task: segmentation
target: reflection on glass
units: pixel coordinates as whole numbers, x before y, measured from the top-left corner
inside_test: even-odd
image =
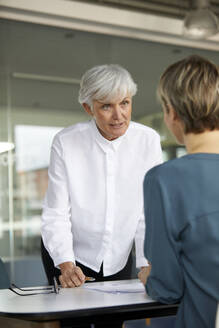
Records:
[[[170,45],[159,44],[154,42],[148,43],[144,41],[79,31],[73,31],[71,38],[67,36],[65,29],[7,20],[0,20],[0,43],[2,47],[0,62],[0,141],[10,140],[15,143],[15,149],[9,152],[0,154],[0,257],[11,257],[12,261],[20,257],[39,255],[40,241],[40,220],[42,203],[47,187],[48,178],[47,173],[52,138],[61,128],[89,119],[78,103],[79,80],[83,73],[91,66],[112,62],[122,64],[134,75],[138,86],[138,93],[134,99],[133,110],[133,119],[154,129],[160,134],[162,144],[164,160],[169,160],[183,153],[163,124],[163,116],[161,107],[155,100],[156,84],[161,72],[159,53],[163,52],[161,64],[166,66],[175,56]],[[189,55],[190,50],[182,49]],[[154,93],[154,101],[150,98]],[[219,58],[216,51],[215,58]]]
[[[16,170],[18,173],[35,171],[40,170],[47,168],[49,164],[50,152],[51,145],[55,134],[63,128],[61,127],[42,126],[26,125],[15,125],[15,134],[16,156]]]
[[[177,147],[176,152],[176,157],[178,158],[183,156],[187,154],[186,148],[184,147]]]
[[[168,152],[166,150],[162,150],[163,160],[164,162],[169,160]]]
[[[16,186],[14,196],[14,223],[13,227],[14,231],[15,256],[34,255],[38,255],[40,252],[40,221],[42,202],[47,188],[48,178],[47,170],[49,163],[51,145],[55,134],[63,128],[61,127],[53,127],[26,125],[15,125],[15,139],[16,151],[15,158]]]
[[[7,223],[0,222],[0,257],[4,257],[6,258],[10,257],[10,247],[9,240],[10,242],[9,233],[9,224]]]
[[[10,142],[6,142],[0,141],[0,154],[11,150],[14,149],[14,144]]]

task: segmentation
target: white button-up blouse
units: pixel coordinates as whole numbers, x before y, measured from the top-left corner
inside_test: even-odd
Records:
[[[159,135],[152,129],[138,123],[131,122],[125,134],[112,141],[105,139],[98,131],[95,120],[79,123],[64,129],[55,136],[51,151],[51,160],[49,168],[49,182],[43,208],[42,221],[42,235],[45,246],[53,259],[55,266],[67,261],[79,262],[95,271],[99,272],[102,262],[104,277],[118,272],[125,266],[134,241],[136,248],[136,263],[137,267],[148,265],[144,256],[143,249],[145,230],[145,223],[143,211],[143,180],[146,173],[150,168],[162,162],[162,155]]]

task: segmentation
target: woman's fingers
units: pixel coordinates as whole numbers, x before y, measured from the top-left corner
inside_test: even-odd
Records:
[[[59,280],[63,288],[70,288],[77,287],[81,286],[84,282],[85,281],[85,277],[81,269],[75,265],[70,268],[66,269],[62,269],[62,273],[59,277]]]

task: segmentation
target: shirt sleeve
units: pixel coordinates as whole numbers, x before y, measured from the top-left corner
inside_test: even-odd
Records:
[[[144,213],[142,213],[142,215],[139,220],[135,236],[135,242],[136,260],[136,267],[139,268],[144,266],[148,266],[148,262],[144,255],[144,246],[145,228],[145,222]]]
[[[73,249],[73,237],[71,229],[70,210],[71,210],[70,206],[68,186],[65,165],[63,158],[63,153],[60,141],[58,137],[55,137],[52,147],[51,152],[50,166],[48,171],[49,179],[48,188],[44,202],[43,208],[41,229],[43,241],[45,246],[53,260],[55,266],[68,261],[74,262],[75,261]]]
[[[171,232],[171,219],[172,219],[170,211],[168,210],[171,206],[166,206],[168,194],[168,192],[161,188],[161,184],[155,174],[154,175],[149,173],[144,180],[144,200],[146,223],[147,226],[145,240],[145,255],[152,267],[151,272],[146,285],[146,291],[152,298],[160,302],[167,303],[174,303],[180,300],[183,294],[183,289],[184,285],[183,276],[179,260],[180,249],[180,245]]]
[[[161,145],[160,140],[160,136],[156,131],[154,136],[150,145],[151,161],[151,163],[150,168],[151,168],[160,164],[163,163],[163,157]]]
[[[145,232],[146,228],[145,223],[145,217],[144,210],[142,210],[142,214],[139,220],[135,236],[136,261],[136,267],[139,268],[144,266],[148,266],[148,262],[144,255],[144,248]],[[149,169],[153,167],[162,163],[163,162],[161,145],[160,142],[160,138],[159,134],[154,131],[154,134],[150,144],[149,151],[151,154],[151,158],[150,165],[148,165]]]

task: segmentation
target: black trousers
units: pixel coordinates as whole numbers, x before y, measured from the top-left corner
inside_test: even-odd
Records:
[[[132,275],[132,264],[133,260],[132,256],[132,252],[131,252],[125,267],[122,270],[115,274],[110,276],[103,276],[103,265],[102,263],[101,268],[98,273],[87,267],[83,265],[76,261],[76,265],[80,267],[85,275],[88,276],[92,277],[96,279],[96,281],[110,281],[130,279]],[[44,246],[42,239],[41,242],[41,254],[44,267],[48,281],[49,285],[53,285],[53,277],[56,277],[58,282],[59,281],[58,279],[60,274],[60,270],[54,267],[53,261],[50,256],[48,252]],[[107,322],[95,324],[95,328],[121,328],[123,323],[124,322],[118,321],[114,322],[106,323]],[[81,326],[81,328],[88,328],[91,326]]]

